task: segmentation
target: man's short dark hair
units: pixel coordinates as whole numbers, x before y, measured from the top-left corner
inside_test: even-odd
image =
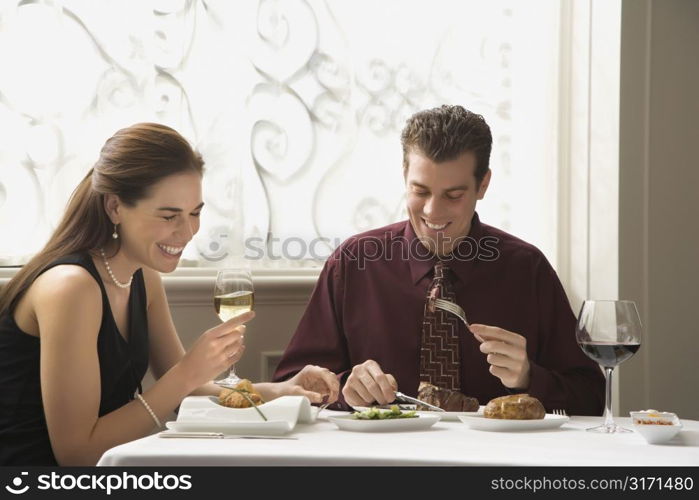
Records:
[[[489,160],[492,144],[492,137],[490,129],[484,118],[458,105],[442,105],[441,107],[425,110],[416,113],[409,118],[401,134],[404,173],[407,173],[408,163],[408,153],[415,152],[423,155],[435,163],[454,160],[464,153],[469,151],[474,153],[476,160],[475,177],[479,184],[489,169]]]

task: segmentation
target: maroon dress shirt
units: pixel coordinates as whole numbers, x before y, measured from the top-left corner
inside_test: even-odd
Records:
[[[536,247],[493,227],[481,223],[475,213],[469,235],[444,262],[453,270],[456,301],[464,310],[469,322],[499,327],[526,336],[530,370],[530,386],[525,390],[511,391],[489,372],[489,365],[474,336],[461,324],[461,391],[485,404],[492,398],[517,392],[526,392],[541,400],[547,410],[560,409],[576,415],[601,415],[604,402],[604,380],[599,366],[584,354],[575,341],[575,318],[558,277],[546,258]],[[396,378],[400,392],[415,396],[418,390],[421,331],[426,293],[431,281],[435,259],[419,241],[408,220],[351,237],[340,246],[326,262],[302,319],[279,364],[274,380],[286,380],[308,364],[320,365],[334,371],[343,383],[355,365],[371,359]],[[342,399],[336,408],[348,408]]]

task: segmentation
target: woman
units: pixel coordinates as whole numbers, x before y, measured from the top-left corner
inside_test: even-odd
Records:
[[[204,332],[186,354],[175,330],[159,273],[174,271],[184,248],[199,228],[199,218],[203,206],[201,188],[204,161],[177,132],[163,125],[144,123],[120,130],[106,142],[96,164],[75,190],[60,223],[44,248],[0,291],[0,465],[94,465],[106,449],[145,436],[189,394],[218,394],[219,388],[209,381],[242,357],[244,324],[255,316],[251,311]],[[309,365],[297,377],[281,383],[259,383],[255,387],[267,401],[284,394],[304,394],[315,402],[338,397],[337,377],[326,369]],[[157,381],[142,394],[140,383],[149,365]]]

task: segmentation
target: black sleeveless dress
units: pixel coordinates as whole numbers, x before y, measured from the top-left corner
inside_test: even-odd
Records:
[[[50,442],[42,402],[40,379],[40,339],[21,331],[14,320],[14,310],[0,315],[0,465],[57,465]],[[88,253],[65,256],[48,265],[47,270],[57,265],[66,264],[78,265],[86,269],[99,284],[102,295],[102,319],[96,345],[100,368],[101,393],[99,417],[109,413],[134,399],[136,390],[141,391],[141,381],[148,367],[148,335],[146,294],[142,271],[138,270],[134,275],[128,304],[129,341],[125,340],[119,332],[112,314],[104,285]]]

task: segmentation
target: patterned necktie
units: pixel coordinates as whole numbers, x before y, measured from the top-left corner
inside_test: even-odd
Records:
[[[439,260],[434,267],[434,277],[428,292],[425,308],[421,341],[420,360],[420,381],[428,382],[441,388],[456,390],[460,390],[460,356],[457,318],[440,309],[435,308],[433,302],[436,297],[451,301],[455,301],[455,295],[452,289],[449,268]]]

